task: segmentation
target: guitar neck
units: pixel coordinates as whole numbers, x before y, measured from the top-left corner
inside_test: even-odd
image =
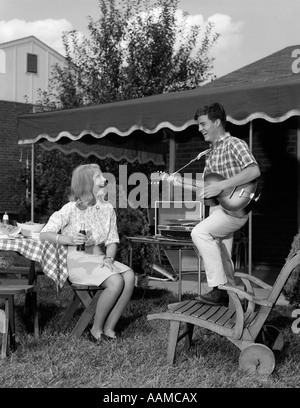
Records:
[[[203,188],[204,186],[204,181],[198,180],[182,177],[178,180],[175,181],[178,182],[186,187],[191,189],[194,190],[197,188]]]

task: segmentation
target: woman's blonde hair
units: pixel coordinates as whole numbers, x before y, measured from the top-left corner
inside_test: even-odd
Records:
[[[76,206],[80,209],[85,209],[90,206],[94,205],[96,202],[96,198],[93,192],[94,183],[93,176],[96,171],[100,170],[99,165],[95,164],[87,164],[85,165],[81,165],[74,169],[73,173],[72,173],[70,201],[76,201]]]

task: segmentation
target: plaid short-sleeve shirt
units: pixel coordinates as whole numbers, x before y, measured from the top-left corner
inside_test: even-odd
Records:
[[[229,178],[239,173],[244,169],[251,164],[258,164],[249,149],[247,144],[244,140],[231,136],[228,132],[223,136],[219,137],[214,145],[213,145],[211,150],[206,154],[204,175],[211,173],[217,173],[221,175],[225,178]]]

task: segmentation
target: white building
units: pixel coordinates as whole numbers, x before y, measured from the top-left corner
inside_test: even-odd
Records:
[[[38,90],[47,91],[51,75],[52,67],[56,64],[62,64],[66,61],[63,56],[47,45],[33,36],[15,40],[0,44],[0,100],[7,101],[35,104],[38,98]]]

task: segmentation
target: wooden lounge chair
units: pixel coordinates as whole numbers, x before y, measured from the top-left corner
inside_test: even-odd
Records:
[[[206,305],[196,300],[188,300],[168,306],[168,312],[147,315],[148,320],[160,319],[165,320],[170,320],[170,327],[168,340],[167,359],[169,363],[174,363],[175,359],[177,344],[180,340],[185,339],[185,350],[190,349],[194,326],[198,326],[207,329],[224,336],[241,350],[238,366],[249,373],[271,374],[275,366],[275,357],[273,351],[283,349],[283,337],[281,332],[275,327],[265,323],[291,273],[300,262],[300,250],[290,260],[286,262],[272,287],[256,277],[243,273],[236,273],[236,276],[240,277],[245,287],[245,291],[240,289],[223,285],[218,287],[227,291],[234,306],[227,307]],[[255,296],[255,288],[252,283],[266,290],[267,295],[264,299],[260,299]],[[180,334],[180,323],[185,323],[185,330]]]

